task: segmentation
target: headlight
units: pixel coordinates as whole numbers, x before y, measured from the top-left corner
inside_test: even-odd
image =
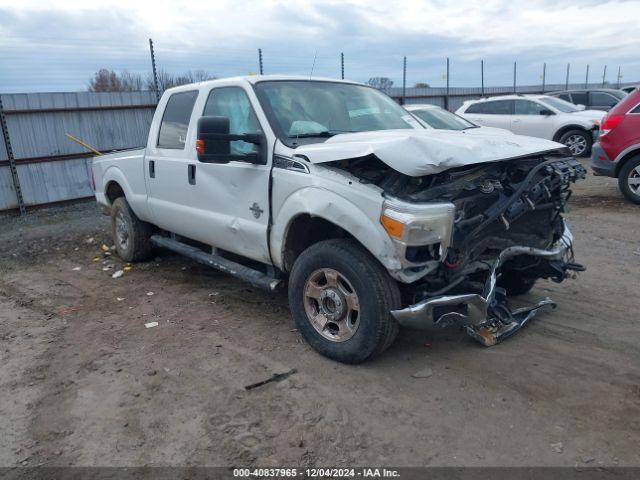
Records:
[[[391,238],[405,245],[413,246],[440,243],[443,251],[449,246],[452,231],[455,212],[455,206],[451,203],[414,204],[396,201],[385,201],[380,219],[381,223]]]

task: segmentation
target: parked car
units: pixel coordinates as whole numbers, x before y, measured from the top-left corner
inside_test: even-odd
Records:
[[[544,95],[508,95],[467,101],[455,112],[463,117],[479,125],[507,129],[516,134],[525,135],[548,139],[562,143],[568,147],[572,155],[579,156],[586,156],[590,153],[592,144],[597,135],[600,121],[605,112],[580,109],[574,105],[561,99]]]
[[[589,110],[597,110],[608,111],[620,101],[626,97],[627,93],[617,89],[578,89],[546,93],[547,95],[560,98],[576,105],[582,105]]]
[[[636,85],[634,86],[628,86],[618,89],[628,94],[638,89],[638,86]]]
[[[635,203],[640,204],[640,90],[636,90],[612,109],[603,120],[599,139],[593,148],[591,159],[591,166],[595,175],[604,175],[618,178],[619,187],[625,197]]]
[[[552,305],[548,298],[527,308],[511,309],[505,297],[529,292],[538,278],[565,279],[571,271],[583,268],[573,262],[572,237],[562,217],[571,184],[585,175],[585,169],[558,143],[529,137],[465,135],[460,132],[426,129],[390,98],[372,87],[351,82],[276,76],[249,76],[184,85],[165,91],[153,116],[146,148],[99,156],[92,162],[96,200],[108,211],[117,252],[125,262],[148,259],[154,246],[167,248],[271,292],[288,283],[289,304],[297,327],[309,344],[324,355],[343,362],[358,363],[390,347],[401,325],[426,328],[457,323],[487,346],[512,335],[540,309]]]
[[[477,125],[458,115],[450,112],[436,105],[426,104],[412,104],[408,105],[403,105],[405,109],[415,116],[418,120],[425,128],[463,131],[469,134],[513,134],[509,131],[504,129]]]

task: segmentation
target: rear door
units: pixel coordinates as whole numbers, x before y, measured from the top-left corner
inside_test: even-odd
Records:
[[[269,222],[269,182],[271,163],[271,155],[267,155],[267,165],[260,165],[234,160],[224,163],[205,163],[194,160],[195,178],[189,198],[192,215],[196,218],[197,239],[214,246],[265,263],[270,263],[267,238],[267,229]],[[203,108],[199,106],[199,115],[228,117],[231,134],[260,133],[264,131],[249,96],[255,97],[254,91],[238,86],[220,86],[212,89],[209,93]],[[273,148],[273,140],[260,146],[241,141],[233,141],[230,146],[231,154],[240,157],[261,148],[271,152]],[[265,138],[273,138],[268,134]]]
[[[189,163],[193,163],[195,156],[194,142],[187,140],[194,134],[189,130],[193,128],[191,120],[194,105],[198,95],[198,90],[174,92],[167,100],[159,127],[156,131],[151,131],[145,157],[145,177],[147,182],[148,202],[154,220],[154,224],[164,229],[191,238],[194,228],[194,222],[189,210],[191,192],[189,182]]]
[[[552,139],[554,130],[554,115],[543,115],[543,111],[550,111],[549,108],[537,102],[526,99],[517,99],[515,102],[511,125],[511,131],[516,134],[537,137],[541,138]]]
[[[473,104],[468,107],[465,112],[465,116],[471,121],[480,125],[506,129],[510,129],[511,125],[511,119],[513,112],[513,100],[494,100],[490,101],[486,101]]]
[[[608,111],[619,102],[620,99],[616,98],[614,95],[604,92],[593,91],[589,93],[589,109]]]

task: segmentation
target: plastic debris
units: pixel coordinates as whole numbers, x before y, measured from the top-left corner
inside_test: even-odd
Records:
[[[123,301],[126,299],[122,297],[116,297],[116,300],[119,302]]]
[[[153,296],[154,294],[154,292],[150,291],[151,292],[147,292],[146,295],[149,296]]]
[[[81,269],[81,267],[76,267],[72,268],[72,271],[80,271]]]
[[[552,450],[557,453],[562,453],[564,448],[562,441],[557,443],[554,443],[550,444]]]
[[[103,252],[107,252],[109,251],[109,247],[106,245],[104,243],[101,247],[101,248]]]
[[[94,243],[94,237],[91,237],[87,239],[86,242],[86,243],[90,244]]]
[[[97,262],[101,260],[103,258],[99,256],[97,256],[93,258],[93,262]]]
[[[132,266],[126,266],[123,268],[124,272],[128,272],[132,270]]]
[[[112,278],[116,279],[122,277],[124,275],[124,271],[122,270],[118,270],[112,274]]]
[[[158,326],[158,322],[156,321],[152,322],[145,323],[145,327],[147,328],[151,328],[156,327]]]

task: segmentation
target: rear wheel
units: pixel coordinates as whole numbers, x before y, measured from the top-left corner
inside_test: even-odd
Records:
[[[153,231],[153,226],[140,220],[131,209],[124,197],[120,197],[113,201],[111,209],[111,224],[113,237],[118,255],[125,261],[139,261],[147,259],[151,255],[152,249],[152,245],[150,242],[150,237]]]
[[[526,294],[532,289],[535,284],[537,279],[534,278],[524,277],[518,272],[507,270],[501,274],[497,281],[497,285],[505,289],[507,296],[517,296]]]
[[[584,130],[579,130],[571,130],[565,133],[560,137],[559,142],[568,147],[572,155],[579,157],[590,154],[592,143],[592,137],[590,133]]]
[[[398,334],[398,325],[389,312],[400,307],[400,293],[396,283],[376,260],[360,246],[349,240],[338,239],[318,242],[300,254],[293,267],[289,280],[289,303],[297,327],[307,342],[322,355],[344,363],[359,363],[389,347]]]
[[[640,204],[640,156],[636,156],[626,162],[620,171],[618,178],[619,187],[624,196],[629,200],[637,204]]]

